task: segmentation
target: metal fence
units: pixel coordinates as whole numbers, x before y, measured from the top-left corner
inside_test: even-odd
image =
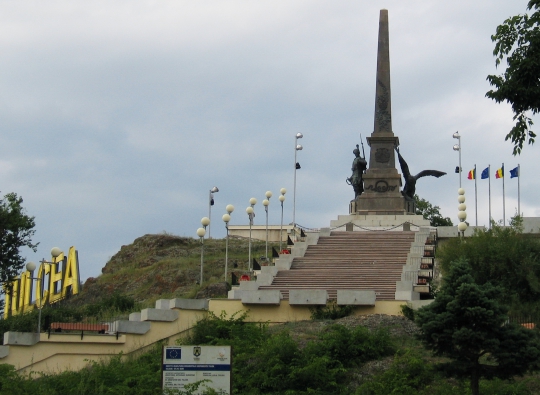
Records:
[[[540,328],[540,314],[509,314],[508,322],[514,323],[522,326],[526,328],[531,329]]]

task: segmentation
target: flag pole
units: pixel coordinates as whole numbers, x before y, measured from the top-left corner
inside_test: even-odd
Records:
[[[491,212],[491,196],[490,177],[491,172],[490,168],[490,165],[488,165],[488,187],[489,205],[489,229],[491,229],[491,223],[492,219]]]
[[[476,163],[474,166],[474,172],[475,190],[475,208],[476,224],[476,228],[478,225],[478,219],[477,200],[477,172]]]
[[[502,168],[501,166],[502,174],[502,178],[501,176],[503,183],[503,226],[506,226],[505,219],[505,190],[504,173],[504,163],[502,163]]]
[[[520,205],[520,179],[521,175],[520,170],[520,166],[518,163],[518,216],[522,217],[521,216]]]

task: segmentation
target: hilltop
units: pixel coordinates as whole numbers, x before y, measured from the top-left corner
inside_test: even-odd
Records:
[[[198,283],[200,274],[201,254],[201,242],[197,239],[165,234],[148,234],[136,239],[131,244],[121,246],[119,252],[112,256],[102,269],[102,274],[96,278],[92,277],[87,279],[80,294],[68,302],[73,305],[82,305],[95,302],[106,296],[118,293],[133,297],[135,301],[144,305],[148,305],[161,298],[181,297],[186,298],[207,297],[226,297],[226,287],[224,283],[225,249],[225,239],[204,239],[204,283],[201,287]],[[246,238],[229,237],[228,283],[231,271],[241,275],[247,268],[249,242]],[[252,256],[256,258],[265,254],[265,242],[252,239]],[[218,287],[213,284],[223,283]]]

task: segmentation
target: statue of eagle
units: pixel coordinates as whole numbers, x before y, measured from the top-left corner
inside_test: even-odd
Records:
[[[435,170],[424,170],[414,176],[410,173],[408,165],[400,154],[398,146],[395,149],[397,153],[403,176],[405,180],[405,185],[402,191],[402,195],[409,201],[414,201],[414,197],[416,189],[416,183],[419,178],[426,176],[433,176],[439,178],[447,173]]]

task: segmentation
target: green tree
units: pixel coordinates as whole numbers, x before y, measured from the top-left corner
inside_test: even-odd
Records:
[[[456,238],[447,241],[437,251],[437,259],[441,269],[444,274],[448,273],[453,262],[464,257],[472,268],[472,275],[478,284],[483,284],[488,281],[504,289],[498,297],[510,304],[513,310],[518,310],[527,305],[540,304],[540,241],[522,233],[520,217],[513,217],[510,227],[503,227],[493,223],[490,230],[477,230],[472,237],[461,239]]]
[[[35,225],[34,218],[27,215],[25,210],[22,206],[23,199],[14,193],[7,193],[0,201],[0,284],[9,284],[19,273],[23,267],[25,260],[20,251],[22,247],[27,247],[35,251],[37,247],[38,243],[34,244],[31,239],[35,232],[34,227]],[[0,293],[10,292],[9,286],[6,289],[0,286]],[[2,311],[3,302],[0,308]]]
[[[496,58],[497,67],[505,57],[508,66],[503,75],[488,75],[487,79],[494,89],[487,92],[486,96],[494,100],[498,103],[506,101],[511,104],[514,115],[513,119],[516,123],[506,136],[505,140],[511,140],[514,145],[513,154],[515,155],[520,153],[526,140],[530,145],[534,143],[536,135],[531,128],[533,123],[527,113],[537,114],[540,110],[540,55],[540,0],[530,0],[526,8],[532,13],[510,17],[497,27],[495,34],[491,36],[492,41],[496,43],[493,53]]]
[[[418,195],[415,195],[416,211],[416,215],[422,215],[424,219],[430,220],[430,226],[453,226],[452,220],[448,217],[442,217],[439,206],[433,206],[431,203],[424,199],[420,199]]]
[[[529,370],[539,368],[540,354],[540,341],[536,332],[508,322],[507,308],[498,302],[497,298],[502,289],[489,283],[477,284],[471,274],[472,268],[463,258],[452,263],[434,302],[418,310],[416,314],[416,322],[421,330],[420,338],[426,347],[432,350],[435,355],[450,358],[449,362],[440,363],[439,367],[452,376],[469,378],[472,394],[479,394],[479,378],[508,378],[523,374]]]

